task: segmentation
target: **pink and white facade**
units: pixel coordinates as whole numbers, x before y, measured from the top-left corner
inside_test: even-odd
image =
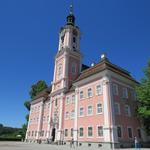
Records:
[[[145,142],[147,140],[140,121],[136,115],[137,104],[136,100],[135,87],[138,84],[127,71],[113,64],[107,59],[105,55],[102,55],[99,63],[88,67],[82,64],[82,55],[80,49],[80,30],[75,24],[75,18],[71,11],[70,14],[67,18],[67,24],[61,29],[59,37],[59,46],[57,54],[55,58],[55,63],[53,81],[51,87],[45,90],[35,97],[31,102],[31,108],[26,136],[26,140],[31,141],[35,141],[40,140],[45,141],[49,140],[60,143],[67,143],[72,139],[80,146],[91,146],[95,147],[108,146],[116,147],[125,146],[131,146],[134,141],[134,137],[136,137],[141,141]]]

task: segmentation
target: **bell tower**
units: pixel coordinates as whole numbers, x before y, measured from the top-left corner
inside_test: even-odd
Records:
[[[65,90],[69,89],[72,84],[72,83],[79,75],[81,71],[81,62],[80,43],[80,33],[79,26],[78,28],[75,24],[75,17],[73,13],[73,7],[74,6],[70,5],[70,10],[69,14],[66,19],[66,25],[64,26],[60,29],[59,38],[59,44],[57,53],[55,59],[55,66],[54,71],[53,86],[52,91],[56,91],[61,89],[65,89]]]

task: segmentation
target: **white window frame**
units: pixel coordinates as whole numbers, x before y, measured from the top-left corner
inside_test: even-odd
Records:
[[[127,99],[128,97],[128,89],[125,87],[123,87],[122,90],[122,97],[123,99]]]
[[[75,95],[73,93],[72,98],[72,104],[76,103],[75,102]]]
[[[68,137],[69,133],[69,131],[70,130],[66,129],[64,131],[64,136],[67,137]],[[66,132],[67,130],[67,134],[66,136]]]
[[[117,125],[117,136],[118,138],[122,138],[123,136],[123,129],[121,125]],[[121,137],[118,136],[118,127],[120,127],[121,131]]]
[[[89,116],[93,115],[93,106],[91,105],[90,104],[87,108],[87,116]],[[89,107],[91,107],[92,108],[91,113],[90,115],[89,112]]]
[[[79,110],[79,117],[83,117],[84,115],[84,108],[85,107],[80,107]],[[83,108],[83,115],[80,114],[81,111],[80,110]]]
[[[71,113],[70,118],[73,119],[75,118],[75,110],[72,110]]]
[[[93,138],[94,134],[93,130],[93,126],[88,126],[87,129],[87,136],[89,138]],[[88,132],[89,133],[88,131],[90,130],[88,130],[89,128],[92,128],[92,136],[89,136]]]
[[[92,88],[88,88],[87,91],[87,97],[89,98],[93,96],[93,93]],[[90,96],[89,93],[89,89],[90,91]]]
[[[96,114],[102,114],[103,112],[103,106],[104,105],[100,102],[96,104]],[[99,103],[101,105],[101,109],[102,111],[100,112],[98,112],[98,107]]]
[[[128,138],[131,139],[133,139],[134,135],[133,134],[133,128],[129,126],[128,125],[127,130]],[[129,129],[128,131],[129,127],[131,129],[132,137],[129,137]]]
[[[65,112],[65,120],[68,120],[69,118],[69,112],[67,112],[69,111]]]
[[[99,138],[103,138],[104,136],[104,129],[103,125],[97,125],[97,137]],[[99,136],[98,131],[98,127],[102,127],[103,135],[101,136]]]
[[[120,108],[120,104],[116,102],[113,104],[115,105],[114,108],[115,115],[120,115],[121,113]],[[116,112],[116,107],[117,105],[118,113],[116,113]]]
[[[81,126],[80,128],[79,126],[79,137],[82,138],[84,137],[84,127]],[[80,130],[82,127],[83,131],[83,136],[80,136]]]
[[[70,101],[70,97],[68,96],[66,96],[66,99],[65,104],[68,105]]]
[[[125,115],[129,117],[131,117],[131,110],[129,105],[125,105],[124,107]],[[128,109],[126,109],[127,107]],[[125,111],[127,110],[127,112]]]
[[[102,95],[103,90],[102,85],[103,84],[99,84],[97,85],[96,86],[96,95]],[[98,86],[100,86],[100,90],[98,90]]]
[[[113,83],[113,95],[118,95],[119,93],[118,89],[118,85],[115,83]]]
[[[80,91],[79,95],[80,93],[80,100],[84,99],[84,91]],[[81,98],[81,94],[82,92],[82,96]]]

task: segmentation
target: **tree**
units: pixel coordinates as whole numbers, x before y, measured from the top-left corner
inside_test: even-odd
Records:
[[[150,61],[149,59],[147,67],[144,70],[145,77],[141,80],[141,84],[136,88],[137,96],[139,103],[138,113],[142,120],[145,128],[148,135],[150,135]]]
[[[35,84],[33,84],[29,93],[32,100],[38,93],[39,93],[48,87],[45,81],[41,80],[39,81]]]

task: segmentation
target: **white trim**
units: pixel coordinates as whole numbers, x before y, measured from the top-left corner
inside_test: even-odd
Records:
[[[131,117],[131,109],[129,105],[127,104],[124,105],[125,116],[130,117]],[[128,114],[126,114],[126,106],[128,109]]]
[[[103,87],[102,83],[97,83],[95,87],[95,95],[98,96],[103,95]],[[101,93],[98,94],[97,91],[97,87],[100,86],[101,88]]]
[[[97,135],[96,133],[96,138],[101,138],[99,139],[104,138],[104,130],[103,125],[97,125],[96,127],[96,131]],[[98,127],[102,127],[103,131],[103,136],[98,136]]]
[[[98,115],[103,114],[103,103],[101,102],[97,102],[96,105],[96,114]],[[102,105],[101,109],[102,107],[102,112],[100,113],[98,113],[97,108],[98,108],[97,105],[100,104]]]
[[[79,135],[78,133],[79,137],[80,138],[84,138],[85,136],[84,129],[86,128],[82,126],[79,126],[78,131],[79,129]],[[80,136],[80,128],[83,128],[83,136]]]
[[[84,117],[85,115],[85,111],[84,110],[85,108],[81,106],[80,108],[79,106],[79,117]],[[80,109],[83,108],[83,115],[80,115]]]
[[[87,108],[87,116],[92,116],[93,114],[93,105],[88,105]],[[92,114],[88,114],[88,107],[92,106],[90,107],[92,107]]]
[[[120,103],[116,102],[114,104],[114,109],[115,115],[120,115],[121,114],[120,107]],[[115,105],[117,105],[118,109],[118,113],[116,113],[115,107],[116,109]]]
[[[127,130],[128,136],[129,139],[133,139],[134,138],[133,129],[131,126],[127,126]],[[129,137],[129,133],[128,129],[131,128],[132,137],[133,138]]]
[[[93,94],[93,90],[92,87],[91,87],[87,89],[87,98],[90,98],[94,96]],[[89,91],[91,88],[91,96],[89,96]]]
[[[94,129],[93,126],[87,126],[87,138],[94,138],[94,134],[93,129]],[[91,127],[92,127],[92,136],[89,136],[88,133],[88,128]]]
[[[116,125],[117,127],[117,137],[120,139],[124,138],[123,137],[123,129],[122,125]],[[118,136],[118,127],[122,128],[121,129],[121,137]]]

